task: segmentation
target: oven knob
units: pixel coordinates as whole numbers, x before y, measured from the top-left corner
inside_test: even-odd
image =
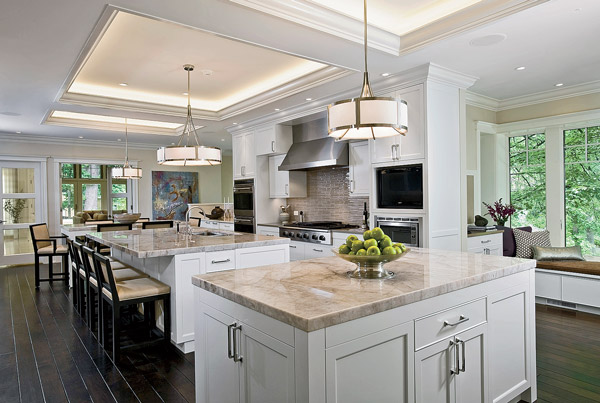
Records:
[[[288,236],[288,232],[286,231],[282,231],[282,236]]]
[[[318,238],[319,237],[315,234],[313,234],[312,237],[313,240],[317,240]]]
[[[320,237],[319,235],[319,240],[321,241],[325,241],[326,239],[327,238],[323,235],[321,235]]]
[[[302,236],[302,234],[300,233],[296,233],[296,237],[299,238],[303,237]]]
[[[303,233],[303,238],[306,239],[310,238],[309,237],[309,234],[305,233],[304,235]]]

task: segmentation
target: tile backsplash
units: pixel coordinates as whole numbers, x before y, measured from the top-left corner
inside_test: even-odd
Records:
[[[307,171],[307,198],[289,198],[290,214],[293,215],[293,211],[304,211],[304,221],[341,221],[345,223],[358,225],[362,224],[362,217],[365,201],[368,207],[368,197],[349,197],[349,189],[348,168],[334,168],[328,167]],[[292,221],[298,221],[300,216],[291,216]]]

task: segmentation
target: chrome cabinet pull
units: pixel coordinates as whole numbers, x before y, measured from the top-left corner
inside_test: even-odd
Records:
[[[350,180],[350,192],[353,193],[354,191],[354,180]]]
[[[492,242],[492,240],[488,240],[490,239],[486,240],[482,240],[481,242],[482,244],[486,244]]]
[[[231,334],[232,328],[233,328],[238,324],[234,323],[227,326],[228,332],[228,357],[229,359],[233,359],[234,358],[234,354],[232,353]]]
[[[298,248],[296,246],[292,245],[288,246],[291,248]]]
[[[234,324],[236,325],[232,328],[233,330],[233,358],[234,362],[240,362],[244,361],[242,355],[238,354],[237,347],[238,343],[237,342],[237,330],[242,330],[242,326],[240,325]]]
[[[444,321],[444,327],[448,326],[452,327],[457,326],[457,325],[468,321],[469,319],[470,318],[463,316],[465,315],[460,315],[459,320],[456,322],[452,323],[447,320]]]
[[[313,248],[313,251],[319,252],[323,252],[323,250],[321,250]]]
[[[464,340],[460,339],[457,336],[456,340],[457,346],[458,349],[459,344],[462,348],[462,355],[461,353],[462,364],[460,368],[458,370],[459,374],[461,372],[465,372],[466,368],[466,359],[465,344]]]
[[[273,141],[275,140],[271,141],[271,144],[272,152],[275,152],[275,141]]]
[[[228,259],[220,260],[212,260],[211,262],[212,264],[225,263],[230,262],[230,261],[229,257]]]
[[[458,375],[460,372],[460,367],[458,349],[458,343],[453,340],[450,340],[450,344],[451,348],[453,345],[453,352],[454,356],[453,357],[454,366],[455,367],[451,368],[450,373],[453,375]]]
[[[289,195],[289,184],[285,184],[285,194],[288,195]]]

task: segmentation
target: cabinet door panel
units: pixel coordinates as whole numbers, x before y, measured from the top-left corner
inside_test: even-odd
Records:
[[[242,269],[273,264],[285,263],[289,261],[289,253],[287,249],[287,245],[283,244],[277,247],[272,246],[268,247],[261,247],[236,249],[235,253],[236,269]]]
[[[305,258],[305,244],[304,244],[300,242],[291,242],[289,247],[290,249],[290,261],[304,260]]]
[[[332,247],[331,245],[327,245],[309,244],[305,244],[305,259],[313,259],[325,257],[333,256],[333,252],[331,251]]]
[[[531,336],[526,325],[529,319],[527,310],[528,290],[522,286],[490,296],[489,313],[489,350],[490,370],[489,374],[490,382],[491,398],[493,402],[505,401],[510,398],[515,390],[530,382],[528,376],[531,364],[527,358],[532,354],[527,350],[528,342]]]
[[[456,402],[478,402],[485,403],[489,401],[488,394],[486,366],[487,362],[485,355],[487,339],[486,329],[488,325],[482,325],[475,328],[457,335],[456,338],[462,340],[460,347],[461,371],[464,362],[464,371],[456,377]],[[464,361],[463,360],[463,347],[464,349]]]
[[[267,155],[275,152],[274,147],[276,138],[275,135],[275,126],[271,126],[266,128],[258,129],[255,132],[255,143],[256,155]]]
[[[414,370],[416,403],[452,403],[456,402],[455,380],[456,376],[450,372],[456,368],[455,359],[455,351],[456,347],[449,338],[415,353],[415,365]]]
[[[203,304],[201,306],[203,310],[201,318],[200,330],[201,334],[200,339],[202,345],[197,348],[196,359],[205,362],[204,368],[197,368],[196,385],[197,400],[206,403],[236,403],[240,401],[240,374],[239,365],[228,357],[228,326],[236,321],[232,318]]]
[[[238,136],[233,136],[232,141],[232,154],[233,174],[235,178],[242,178],[242,167],[244,164],[243,158],[244,152],[244,135],[236,135]]]
[[[243,358],[242,371],[242,402],[249,403],[290,403],[295,402],[295,380],[294,357],[294,348],[267,335],[245,324],[242,324],[242,334],[241,349]]]
[[[412,321],[327,349],[326,354],[326,379],[327,401],[340,403],[385,402],[412,402],[414,394],[412,371],[414,352],[412,333]]]
[[[288,171],[279,171],[278,169],[286,155],[278,155],[269,157],[269,175],[270,197],[273,198],[285,198],[289,197],[289,179],[290,175]]]
[[[244,167],[245,165],[244,173],[244,177],[253,177],[255,173],[256,157],[254,143],[254,133],[249,133],[244,136]]]
[[[376,140],[368,140],[371,144],[372,154],[372,163],[388,162],[392,162],[396,160],[396,152],[395,148],[399,143],[399,136],[380,138]]]
[[[408,133],[404,136],[400,136],[400,145],[399,158],[403,160],[424,158],[424,121],[425,117],[424,112],[423,85],[418,85],[397,91],[397,96],[408,102]]]
[[[369,155],[369,146],[367,141],[350,144],[350,153],[349,157],[350,163],[349,169],[350,173],[350,196],[356,197],[361,196],[369,196],[370,192],[370,179],[371,167]]]

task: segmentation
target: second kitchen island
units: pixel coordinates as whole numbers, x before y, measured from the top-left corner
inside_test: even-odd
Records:
[[[140,270],[150,276],[171,286],[171,304],[172,342],[182,351],[186,353],[193,351],[194,345],[194,318],[195,312],[192,279],[194,275],[234,269],[242,269],[264,265],[289,262],[289,239],[269,237],[252,234],[196,229],[193,235],[178,233],[174,228],[166,229],[120,231],[99,233],[95,232],[87,234],[89,238],[111,248],[111,255],[116,259]],[[157,324],[162,330],[162,306],[157,311]]]

